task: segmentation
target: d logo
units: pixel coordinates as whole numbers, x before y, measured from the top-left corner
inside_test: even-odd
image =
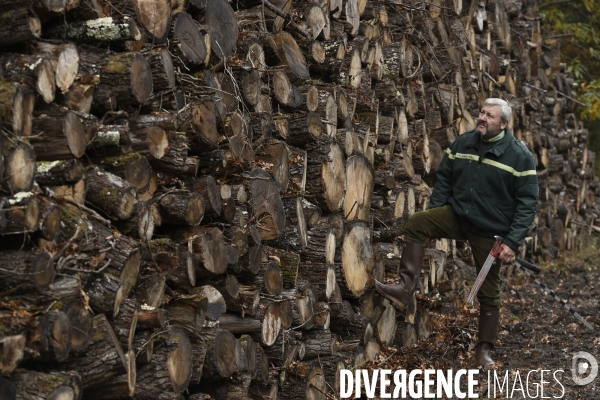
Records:
[[[580,385],[586,385],[590,383],[595,379],[598,374],[598,363],[596,359],[590,354],[586,352],[581,351],[574,354],[572,360],[572,377],[575,384]]]

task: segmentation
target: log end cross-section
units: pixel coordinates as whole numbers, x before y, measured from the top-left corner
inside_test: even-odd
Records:
[[[231,6],[226,0],[212,0],[207,2],[206,21],[211,41],[211,48],[220,59],[229,57],[235,52],[238,35],[238,28],[237,19]]]
[[[336,211],[340,208],[344,199],[347,187],[346,168],[343,152],[340,147],[336,142],[330,142],[330,151],[328,154],[329,161],[324,162],[322,165],[322,177],[324,185],[324,196],[329,210]]]
[[[348,224],[342,247],[342,261],[344,276],[344,282],[350,292],[357,297],[361,296],[372,283],[372,273],[375,263],[373,249],[371,244],[370,231],[368,224],[363,221],[353,221]]]
[[[249,184],[252,195],[251,204],[252,204],[253,216],[256,222],[262,240],[275,240],[284,229],[285,223],[285,213],[282,200],[279,193],[279,189],[271,177],[269,173],[259,168],[253,168],[249,175]]]
[[[346,174],[347,182],[346,195],[344,201],[344,215],[347,220],[368,220],[370,215],[371,199],[374,188],[374,171],[372,165],[367,158],[360,154],[356,154],[348,158],[346,167]]]

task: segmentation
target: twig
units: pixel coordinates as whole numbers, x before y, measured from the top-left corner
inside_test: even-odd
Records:
[[[79,235],[81,231],[80,226],[77,226],[76,230],[74,234],[63,246],[56,254],[52,259],[53,262],[56,262],[64,253],[71,245],[75,240],[79,238]]]
[[[565,97],[582,106],[586,106],[585,104],[557,90],[556,92],[561,95]],[[523,84],[529,87],[540,91],[544,93],[546,93],[549,91],[539,88],[538,88],[527,83],[525,83]]]
[[[101,268],[97,270],[83,269],[73,268],[67,267],[63,267],[63,269],[76,272],[93,273],[99,273],[103,271],[104,269],[108,267],[112,260],[110,258]]]
[[[310,40],[312,38],[311,34],[299,26],[293,21],[292,16],[288,13],[278,8],[271,3],[267,0],[263,0],[263,5],[271,11],[285,20],[289,22],[289,26]]]
[[[111,227],[111,222],[103,217],[95,211],[82,204],[81,204],[69,199],[61,199],[71,204],[88,213],[90,217],[94,218],[95,219],[108,227]],[[58,198],[52,194],[51,193],[51,197],[56,198]]]

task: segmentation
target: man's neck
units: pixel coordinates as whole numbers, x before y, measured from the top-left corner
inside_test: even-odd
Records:
[[[502,139],[505,135],[505,130],[503,130],[501,131],[495,135],[490,137],[485,137],[481,136],[481,139],[485,142],[489,143],[490,142],[494,142]]]

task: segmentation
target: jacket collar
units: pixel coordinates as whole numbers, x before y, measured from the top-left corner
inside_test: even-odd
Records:
[[[492,148],[487,152],[492,153],[496,156],[502,155],[506,150],[514,137],[511,130],[506,126],[504,137],[494,144]],[[479,134],[476,129],[476,128],[468,132],[472,134],[467,138],[466,147],[471,147],[476,148],[480,138]]]

